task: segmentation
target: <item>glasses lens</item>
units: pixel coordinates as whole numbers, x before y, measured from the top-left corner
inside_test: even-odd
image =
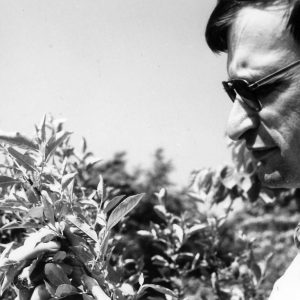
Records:
[[[236,97],[236,93],[231,83],[227,82],[222,82],[224,88],[228,95],[232,101],[233,102],[234,102]]]
[[[247,104],[250,108],[255,110],[258,111],[262,108],[259,101],[254,91],[251,90],[247,81],[242,79],[240,80],[234,80],[227,82],[222,82],[224,88],[227,93],[232,101],[233,103],[236,99],[237,94],[240,96],[242,101]]]
[[[234,81],[233,82],[233,86],[236,92],[236,93],[240,95],[242,99],[248,106],[257,111],[261,109],[260,103],[254,91],[251,90],[247,81],[243,80],[236,80]]]

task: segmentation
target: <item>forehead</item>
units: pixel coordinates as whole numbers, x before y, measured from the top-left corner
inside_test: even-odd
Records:
[[[243,71],[248,72],[261,72],[263,66],[270,69],[278,69],[286,63],[291,61],[300,54],[299,49],[286,26],[287,24],[287,11],[285,7],[279,6],[261,9],[249,6],[241,9],[238,13],[228,33],[228,72],[230,77],[242,76]]]

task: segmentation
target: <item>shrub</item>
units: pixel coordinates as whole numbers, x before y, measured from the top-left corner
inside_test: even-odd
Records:
[[[77,151],[70,145],[70,132],[64,130],[62,122],[44,117],[40,125],[36,127],[36,136],[32,139],[19,133],[9,134],[0,134],[1,148],[4,155],[0,170],[1,199],[0,203],[2,228],[1,245],[4,249],[0,257],[1,287],[5,300],[14,295],[9,286],[16,286],[21,292],[23,299],[29,299],[39,292],[45,295],[45,299],[103,299],[108,295],[113,299],[256,299],[266,299],[273,281],[265,281],[267,272],[271,265],[273,277],[278,276],[287,263],[281,259],[276,261],[277,265],[271,260],[273,251],[282,256],[287,246],[291,248],[291,232],[297,221],[295,199],[299,193],[295,190],[274,192],[261,187],[256,175],[254,163],[242,144],[232,145],[234,165],[213,169],[208,168],[195,172],[190,186],[182,191],[166,192],[172,185],[168,178],[173,163],[165,159],[162,149],[156,151],[152,170],[145,170],[140,168],[131,173],[126,170],[125,153],[116,154],[109,162],[101,162],[88,149],[84,138],[81,150]],[[287,222],[284,218],[273,220],[271,216],[277,215],[276,210],[279,206],[293,217]],[[271,248],[272,243],[279,246],[275,249]],[[290,256],[295,253],[291,249]]]

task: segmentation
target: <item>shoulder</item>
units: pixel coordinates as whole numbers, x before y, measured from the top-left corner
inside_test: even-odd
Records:
[[[283,276],[278,279],[275,283],[271,294],[269,300],[287,300],[285,299],[294,300],[299,300],[300,298],[300,253],[298,253],[292,262],[283,275]]]

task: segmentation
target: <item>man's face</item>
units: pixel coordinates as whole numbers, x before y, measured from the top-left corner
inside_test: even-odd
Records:
[[[256,91],[262,105],[261,111],[257,112],[248,107],[238,97],[234,103],[228,120],[227,133],[234,140],[243,139],[254,158],[259,162],[258,174],[263,184],[272,187],[300,187],[300,66],[296,66],[283,75],[279,76],[264,88]],[[286,11],[283,7],[279,8],[260,9],[252,7],[246,7],[239,12],[229,32],[228,39],[228,74],[230,79],[246,79],[250,83],[260,79],[300,59],[300,48],[294,40],[286,26],[287,19],[284,15]]]

